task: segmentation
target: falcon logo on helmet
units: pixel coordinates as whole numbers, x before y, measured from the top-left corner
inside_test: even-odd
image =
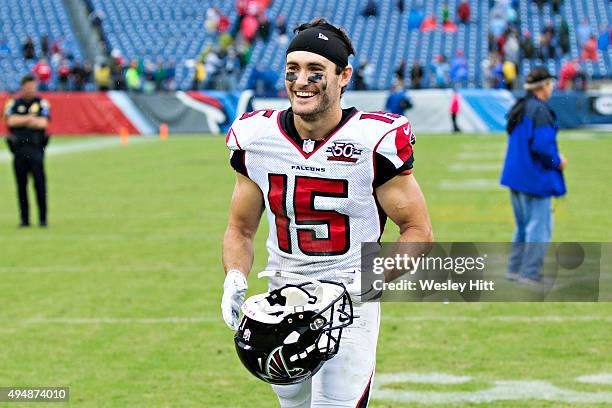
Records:
[[[271,384],[292,384],[301,382],[313,376],[321,367],[325,361],[334,357],[338,352],[343,328],[352,324],[354,316],[350,296],[343,284],[329,281],[318,281],[301,275],[284,272],[263,271],[257,277],[274,276],[302,281],[297,284],[288,284],[278,289],[248,298],[242,306],[244,316],[234,337],[237,353],[244,366],[257,377]]]

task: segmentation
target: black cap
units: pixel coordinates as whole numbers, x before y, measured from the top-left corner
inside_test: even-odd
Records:
[[[555,79],[558,77],[551,75],[547,68],[542,66],[534,67],[528,74],[525,81],[525,89],[533,89],[543,85],[543,82],[550,79]]]

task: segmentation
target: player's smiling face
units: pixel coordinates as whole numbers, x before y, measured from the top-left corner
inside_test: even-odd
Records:
[[[310,52],[302,51],[294,51],[287,55],[285,74],[285,85],[293,112],[297,115],[314,118],[320,114],[326,112],[335,103],[339,101],[343,82],[343,74],[336,74],[336,65],[324,57]]]

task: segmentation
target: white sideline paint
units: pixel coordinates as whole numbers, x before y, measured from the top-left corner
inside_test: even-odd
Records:
[[[454,171],[500,171],[502,166],[498,163],[455,163],[453,164],[449,164],[448,169]]]
[[[3,273],[82,273],[103,272],[105,273],[109,271],[104,265],[71,266],[53,265],[48,266],[9,267],[0,266],[0,274]],[[163,271],[184,272],[196,272],[205,270],[200,266],[185,266],[166,264],[155,265],[121,266],[111,268],[113,272],[147,272],[165,270]]]
[[[497,180],[485,179],[464,179],[462,180],[453,181],[447,180],[443,181],[439,184],[439,188],[443,190],[495,190],[500,187]]]
[[[54,324],[87,325],[92,324],[125,324],[129,325],[142,324],[196,324],[221,321],[221,316],[203,316],[201,317],[182,317],[148,318],[116,318],[110,317],[88,318],[80,318],[76,317],[72,318],[46,318],[42,317],[29,319],[25,322],[28,324],[41,324],[39,323]]]
[[[504,153],[497,151],[482,151],[478,152],[472,151],[463,151],[457,153],[456,157],[461,160],[482,160],[501,161],[504,157]]]
[[[396,374],[377,374],[373,389],[372,398],[376,400],[382,400],[398,402],[410,402],[423,404],[462,403],[478,403],[513,400],[540,400],[575,403],[612,403],[612,392],[583,392],[565,389],[555,386],[548,382],[535,380],[513,381],[493,381],[493,386],[486,389],[475,391],[413,391],[383,388],[385,385],[404,382],[432,384],[431,379],[439,377],[441,381],[436,384],[455,384],[459,382],[443,382],[449,379],[459,380],[466,383],[471,377],[458,377],[441,373],[398,373]]]
[[[99,324],[125,324],[129,325],[152,324],[198,324],[212,322],[220,322],[221,316],[211,315],[200,315],[202,316],[184,317],[177,316],[163,317],[88,317],[48,317],[40,316],[24,320],[28,324],[61,324],[76,325]],[[382,322],[406,322],[447,321],[450,319],[454,321],[471,322],[499,322],[542,323],[546,322],[559,323],[582,321],[612,322],[612,317],[582,316],[506,316],[483,317],[449,316],[444,317],[440,316],[425,316],[385,317],[383,314]]]
[[[576,378],[576,381],[583,383],[596,384],[605,384],[612,385],[612,373],[600,373],[602,374],[597,374],[581,376]]]
[[[120,140],[116,137],[109,136],[101,140],[98,139],[94,140],[69,143],[58,145],[51,145],[46,149],[45,154],[48,156],[53,156],[66,154],[85,151],[98,150],[110,147],[120,146]],[[0,163],[12,160],[12,155],[7,151],[0,152]],[[140,137],[130,138],[129,144],[145,142],[147,139]]]

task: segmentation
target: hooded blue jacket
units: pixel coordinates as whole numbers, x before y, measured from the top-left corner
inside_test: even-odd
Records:
[[[558,150],[556,138],[558,128],[556,116],[546,103],[535,97],[532,93],[528,93],[524,101],[524,107],[518,121],[509,135],[506,156],[501,178],[501,184],[517,191],[540,197],[563,196],[566,192],[563,174],[558,168],[561,161]]]

